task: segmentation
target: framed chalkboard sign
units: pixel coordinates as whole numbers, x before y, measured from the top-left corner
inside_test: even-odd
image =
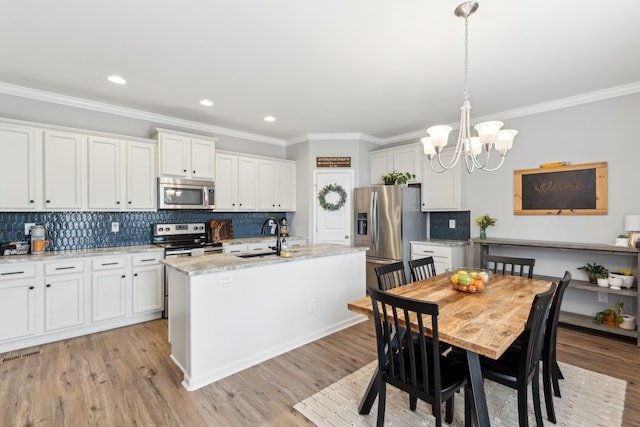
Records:
[[[602,215],[607,214],[607,162],[585,164],[514,171],[514,213],[521,215]]]

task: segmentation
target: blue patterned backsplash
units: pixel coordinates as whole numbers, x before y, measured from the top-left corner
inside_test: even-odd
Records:
[[[72,250],[124,246],[145,245],[151,243],[151,225],[157,223],[183,223],[204,222],[211,219],[233,219],[234,238],[259,237],[262,224],[266,217],[273,216],[279,219],[287,215],[283,212],[223,213],[183,210],[173,211],[167,210],[154,212],[58,212],[18,213],[0,212],[0,242],[20,241],[25,240],[24,223],[34,223],[46,226],[46,237],[50,242],[50,250]],[[119,232],[115,233],[111,232],[111,222],[119,222]]]
[[[456,240],[462,240],[467,241],[470,237],[470,211],[455,211],[453,212],[430,212],[430,238],[433,239]],[[455,229],[449,228],[449,220],[451,219],[455,220]]]

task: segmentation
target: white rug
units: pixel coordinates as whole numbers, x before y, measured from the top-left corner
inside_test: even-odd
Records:
[[[554,397],[554,404],[558,426],[584,427],[589,426],[604,426],[608,427],[621,426],[627,382],[567,364],[559,363],[565,379],[560,381],[562,398]],[[377,362],[373,362],[295,405],[294,408],[318,426],[376,426],[377,399],[369,415],[358,415],[358,406],[373,372]],[[419,400],[417,410],[413,413],[409,408],[409,400],[406,394],[391,386],[387,386],[387,396],[385,420],[385,426],[418,426],[423,427],[435,425],[430,406]],[[485,379],[485,388],[491,422],[492,426],[514,427],[518,425],[517,402],[516,391]],[[464,426],[464,396],[462,391],[456,395],[454,420],[451,426]],[[529,425],[535,426],[531,393],[529,387]],[[545,425],[553,425],[547,420],[541,381],[541,406]]]

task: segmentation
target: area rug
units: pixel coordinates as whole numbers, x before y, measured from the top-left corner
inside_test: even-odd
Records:
[[[587,426],[621,426],[627,382],[567,364],[559,363],[565,379],[560,381],[562,398],[553,397],[557,420],[556,426],[582,427]],[[377,363],[373,362],[295,405],[294,408],[317,426],[375,426],[377,417],[377,398],[369,415],[358,415],[358,406]],[[419,400],[416,412],[410,411],[407,395],[393,387],[387,385],[387,398],[385,420],[385,426],[418,426],[423,427],[435,425],[430,406]],[[517,400],[517,391],[485,379],[485,388],[491,425],[496,426],[512,427],[518,425]],[[453,426],[464,426],[464,394],[459,392],[456,396]],[[535,425],[531,393],[529,391],[529,425]],[[553,425],[547,420],[543,394],[541,388],[541,401],[544,424]]]

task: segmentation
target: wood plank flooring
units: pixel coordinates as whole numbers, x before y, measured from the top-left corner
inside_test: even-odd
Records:
[[[0,363],[0,426],[302,426],[311,424],[293,409],[293,405],[375,359],[373,324],[365,322],[270,360],[193,392],[188,392],[181,386],[182,374],[169,358],[170,347],[167,342],[166,319],[149,322],[0,355],[0,360],[40,349],[42,354]],[[628,385],[624,416],[624,426],[640,426],[640,349],[632,342],[606,336],[595,336],[573,329],[559,328],[558,357],[561,361],[626,380]]]

